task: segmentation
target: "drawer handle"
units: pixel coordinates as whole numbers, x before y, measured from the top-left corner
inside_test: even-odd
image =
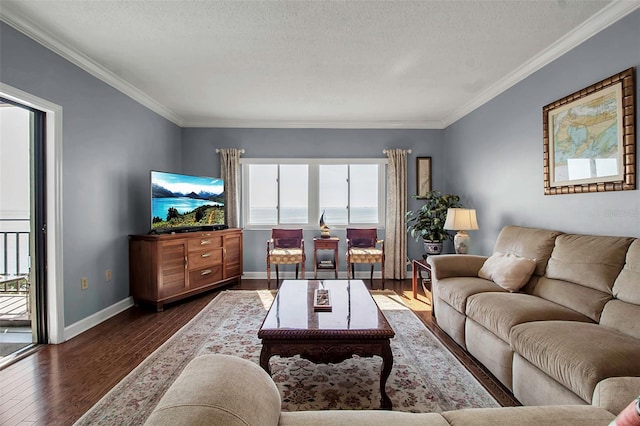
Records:
[[[201,240],[201,243],[199,244],[204,245],[211,244],[211,241],[209,240]]]
[[[186,255],[184,258],[184,266],[186,270],[188,266],[188,258]]]
[[[211,269],[207,269],[202,271],[201,272],[201,276],[204,276],[212,273],[212,270]]]
[[[204,253],[200,256],[203,258],[206,258],[211,256],[211,253]]]

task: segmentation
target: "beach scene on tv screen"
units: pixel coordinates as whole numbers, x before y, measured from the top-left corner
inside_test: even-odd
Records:
[[[225,225],[224,210],[224,182],[220,178],[202,177],[152,171],[151,176],[152,208],[152,229],[178,228],[199,226],[220,225]]]

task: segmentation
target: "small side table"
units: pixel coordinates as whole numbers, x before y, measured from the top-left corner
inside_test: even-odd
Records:
[[[422,270],[427,271],[428,275],[427,279],[431,284],[431,266],[427,262],[426,258],[421,259],[412,259],[412,282],[413,298],[415,299],[417,298],[418,278],[422,281]]]
[[[317,279],[318,270],[333,270],[335,274],[335,278],[338,279],[338,250],[339,238],[335,237],[326,238],[314,237],[314,278]],[[317,252],[320,250],[333,250],[334,254],[333,259],[330,264],[319,264],[317,257]]]

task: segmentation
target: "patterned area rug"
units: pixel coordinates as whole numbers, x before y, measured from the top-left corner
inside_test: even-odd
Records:
[[[253,291],[230,290],[221,293],[193,319],[131,372],[75,424],[82,425],[142,424],[171,384],[189,361],[199,355],[214,353],[235,355],[258,363],[261,344],[257,332],[273,299],[273,293],[267,290]],[[473,407],[498,407],[499,405],[458,361],[402,302],[400,297],[390,291],[373,291],[374,299],[397,334],[391,342],[394,364],[386,389],[395,410],[413,412],[434,412]],[[366,358],[356,357],[338,364],[315,365],[298,357],[288,358],[272,357],[271,362],[272,375],[282,395],[282,411],[333,409],[379,409],[379,377],[382,361],[380,357]]]

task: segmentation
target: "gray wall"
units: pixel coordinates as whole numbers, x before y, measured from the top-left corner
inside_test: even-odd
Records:
[[[185,128],[183,132],[183,172],[208,176],[218,176],[220,172],[219,157],[215,152],[215,148],[245,148],[244,158],[386,158],[382,151],[388,148],[400,148],[413,150],[408,159],[408,191],[410,195],[416,193],[415,168],[415,158],[419,156],[432,156],[434,189],[440,189],[440,184],[445,173],[442,151],[442,130],[394,130],[286,129],[237,129]],[[269,231],[255,231],[244,232],[244,272],[265,272],[266,241],[270,235]],[[319,235],[318,229],[305,231],[305,240],[307,256],[306,269],[313,270],[312,238]],[[344,230],[332,230],[332,234],[341,238],[340,255],[340,271],[346,271],[344,259],[345,248]],[[408,244],[409,256],[416,257],[422,253],[422,246],[410,239]],[[412,209],[419,207],[420,203],[410,198],[408,207]],[[382,229],[379,236],[385,236]]]
[[[414,150],[408,159],[409,194],[415,193],[415,157],[433,156],[433,189],[460,194],[465,205],[478,209],[480,231],[472,231],[472,253],[490,253],[501,226],[508,224],[546,227],[570,232],[640,236],[640,198],[637,191],[549,196],[543,196],[541,110],[544,105],[629,67],[640,66],[640,12],[634,12],[443,131],[437,130],[242,129],[181,129],[8,26],[0,21],[0,81],[63,107],[63,209],[65,325],[73,324],[127,297],[129,293],[127,234],[148,232],[150,210],[148,189],[149,169],[218,176],[220,172],[216,148],[238,147],[246,149],[245,157],[336,157],[343,158],[382,157],[384,148],[408,148]],[[245,271],[263,273],[266,231],[252,231],[245,234]],[[423,251],[418,244],[409,240],[409,257],[417,257]],[[89,290],[80,291],[80,278],[89,277]],[[103,275],[108,268],[113,272],[112,282],[106,283]],[[409,200],[409,209],[419,208],[420,202]],[[309,241],[316,232],[312,230],[305,236]]]
[[[128,269],[128,234],[148,232],[150,226],[149,169],[178,170],[181,164],[180,128],[0,21],[0,81],[63,107],[63,147],[62,162],[63,212],[62,216],[65,326],[70,325],[126,298],[129,294]],[[87,290],[81,291],[81,277],[88,277],[89,286]],[[112,282],[105,282],[106,269],[112,269]]]
[[[630,67],[636,67],[636,121],[640,115],[640,91],[637,86],[640,61],[640,11],[636,11],[580,45],[449,127],[444,132],[445,141],[444,156],[448,170],[455,171],[445,175],[445,187],[462,195],[469,205],[477,209],[480,230],[470,232],[472,240],[471,253],[490,254],[500,228],[508,224],[548,228],[568,232],[610,235],[640,236],[640,195],[638,190],[596,193],[545,196],[543,189],[543,154],[542,107],[552,102]],[[640,169],[640,160],[636,153],[636,176]]]

